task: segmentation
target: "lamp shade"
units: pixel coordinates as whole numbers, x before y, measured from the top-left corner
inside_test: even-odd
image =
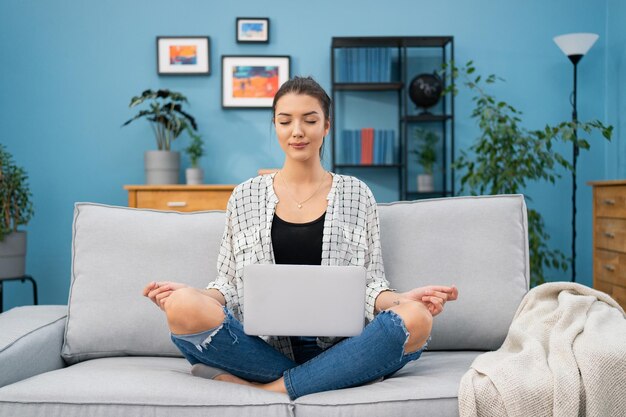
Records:
[[[599,35],[591,33],[574,33],[570,34],[567,34],[554,37],[554,41],[557,45],[575,64],[585,55],[598,39]]]

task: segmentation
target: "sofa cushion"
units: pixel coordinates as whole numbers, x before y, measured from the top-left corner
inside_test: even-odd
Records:
[[[0,314],[0,368],[0,387],[29,377],[34,375],[63,367],[64,363],[60,355],[63,339],[63,335],[67,306],[45,305],[29,306],[17,307]]]
[[[384,381],[353,388],[311,394],[295,399],[297,417],[370,416],[420,416],[437,417],[458,416],[458,400],[457,395],[460,381],[472,362],[481,352],[462,351],[456,352],[430,352],[426,351],[417,361],[410,362],[398,372]]]
[[[499,196],[461,197],[381,204],[379,210],[381,229],[381,242],[386,275],[392,286],[400,291],[431,284],[456,285],[459,290],[459,300],[446,304],[444,313],[435,317],[429,350],[495,350],[503,343],[514,315],[529,286],[529,266],[526,211],[523,195],[503,195]]]
[[[286,394],[267,392],[256,388],[193,377],[190,373],[190,366],[184,359],[147,357],[105,358],[82,362],[67,368],[40,375],[0,389],[0,407],[6,415],[25,416],[45,415],[49,417],[72,416],[89,417],[119,415],[127,416],[164,415],[209,417],[248,416],[349,416],[413,416],[417,415],[440,416],[458,416],[457,392],[461,378],[479,352],[425,352],[419,360],[410,363],[392,377],[384,381],[365,386],[306,395],[291,403]]]
[[[140,355],[151,356],[156,355],[181,356],[171,341],[163,312],[148,299],[142,296],[142,288],[151,281],[178,281],[197,287],[203,287],[216,276],[216,260],[225,220],[224,213],[220,211],[185,213],[139,209],[78,202],[75,206],[72,243],[71,285],[64,343],[62,354],[67,363],[74,363],[81,360],[109,356]]]
[[[196,416],[200,417],[215,416],[225,417],[250,416],[293,416],[288,396],[235,384],[203,379],[190,375],[190,364],[185,359],[157,357],[135,357],[115,358],[111,357],[85,361],[63,369],[42,374],[0,389],[0,414],[8,416],[85,417],[106,416],[142,417],[147,416]]]

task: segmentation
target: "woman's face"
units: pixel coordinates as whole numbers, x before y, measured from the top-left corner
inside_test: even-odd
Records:
[[[288,93],[281,97],[276,104],[274,122],[280,146],[288,157],[300,161],[306,161],[312,158],[319,160],[319,152],[323,143],[323,139],[328,133],[331,124],[325,117],[319,101],[314,97],[303,94]]]

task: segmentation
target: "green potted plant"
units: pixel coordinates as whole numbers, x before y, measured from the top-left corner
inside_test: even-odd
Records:
[[[198,129],[194,118],[183,110],[183,103],[189,102],[183,94],[163,89],[155,91],[146,89],[140,96],[136,96],[131,99],[129,107],[132,108],[145,102],[149,104],[149,108],[141,110],[132,118],[125,122],[122,126],[125,126],[138,119],[145,119],[149,121],[155,135],[158,151],[146,151],[144,158],[147,184],[178,184],[180,161],[180,153],[171,150],[172,143],[184,131],[192,132]]]
[[[0,277],[7,278],[24,276],[25,272],[26,242],[26,231],[18,230],[18,226],[27,224],[34,214],[28,182],[28,177],[24,169],[15,165],[11,155],[6,149],[4,145],[0,144]]]
[[[201,136],[195,133],[190,128],[188,134],[192,139],[191,143],[185,150],[191,161],[191,167],[186,169],[186,184],[202,184],[204,172],[198,165],[198,160],[204,155],[203,142]]]
[[[569,121],[553,126],[546,125],[543,129],[531,130],[522,127],[521,112],[504,101],[500,101],[486,91],[484,84],[492,84],[502,79],[493,74],[485,78],[475,74],[474,62],[470,61],[461,69],[450,63],[442,68],[453,80],[461,76],[462,82],[474,95],[475,107],[470,117],[477,119],[481,134],[469,148],[469,152],[461,151],[461,156],[454,161],[453,167],[464,172],[461,178],[461,193],[466,188],[473,194],[510,194],[521,193],[530,181],[547,181],[554,184],[559,175],[556,170],[559,166],[569,171],[573,168],[566,158],[556,151],[556,143],[577,141],[579,149],[589,149],[590,145],[586,139],[575,135],[576,129],[588,134],[598,130],[607,141],[611,138],[613,126],[605,126],[598,120],[586,123]],[[568,266],[567,259],[561,251],[548,248],[549,237],[540,212],[528,207],[528,224],[531,286],[545,283],[544,267],[565,270]],[[450,83],[443,93],[458,93],[455,84]],[[531,196],[525,195],[527,201],[532,202]]]
[[[417,175],[417,192],[430,192],[434,191],[434,167],[437,159],[436,146],[440,139],[439,135],[431,130],[416,128],[414,131],[415,138],[418,144],[417,149],[412,150],[411,153],[415,155],[418,163],[422,168],[422,173]]]

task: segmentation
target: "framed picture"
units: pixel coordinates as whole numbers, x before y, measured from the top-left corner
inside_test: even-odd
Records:
[[[280,86],[290,78],[290,56],[222,56],[222,108],[271,108],[274,97]]]
[[[157,37],[157,67],[159,75],[210,75],[210,38],[197,36],[178,36],[176,37]]]
[[[236,39],[238,43],[269,43],[269,18],[244,18],[240,17],[236,19]]]

